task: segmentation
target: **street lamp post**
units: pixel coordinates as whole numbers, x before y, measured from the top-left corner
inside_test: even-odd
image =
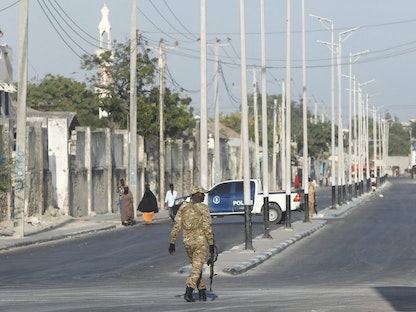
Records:
[[[375,107],[373,105],[372,109],[373,115],[373,161],[374,175],[377,179],[378,176],[377,171],[378,173],[377,166],[377,156],[376,158],[377,152],[377,128],[378,130],[377,123],[377,116]]]
[[[331,34],[330,50],[331,52],[331,174],[332,196],[332,204],[331,208],[336,210],[336,195],[335,191],[336,187],[335,182],[335,126],[334,121],[335,123],[335,110],[334,73],[334,21],[330,19],[310,14],[310,16],[318,19],[326,29],[330,30]],[[317,41],[322,43],[329,44],[326,42]]]
[[[360,28],[357,27],[338,33],[337,57],[338,79],[338,204],[340,205],[344,202],[345,194],[345,178],[343,145],[343,137],[342,114],[342,92],[341,94],[342,86],[342,79],[341,81],[342,73],[341,59],[342,55],[342,43],[350,37],[353,31],[354,31]]]
[[[349,124],[349,131],[348,154],[349,154],[348,161],[348,174],[349,172],[348,181],[349,185],[348,186],[348,195],[350,201],[352,198],[352,147],[353,143],[352,122],[351,123],[353,117],[354,121],[354,133],[356,133],[356,127],[355,104],[355,80],[354,83],[354,88],[353,85],[352,64],[356,62],[362,54],[370,52],[366,50],[354,54],[350,52],[349,65]],[[354,143],[354,160],[356,160],[356,143]],[[355,183],[357,180],[356,163],[354,162],[355,172]],[[354,116],[352,116],[352,107],[354,103]],[[356,140],[356,135],[354,135],[354,140]]]
[[[264,0],[260,0],[261,12],[261,85],[262,89],[261,93],[262,109],[262,138],[263,172],[263,181],[263,196],[264,210],[263,217],[264,231],[263,238],[272,238],[270,234],[269,217],[269,183],[268,154],[268,142],[267,119],[267,93],[266,82],[267,84],[266,75],[266,51],[265,28],[265,5]]]
[[[305,207],[305,222],[310,222],[309,209],[309,194],[308,187],[309,189],[308,180],[309,173],[308,162],[308,148],[307,125],[307,104],[306,81],[306,54],[305,31],[305,15],[304,17],[305,9],[305,0],[302,0],[302,70],[303,92],[302,96],[303,106],[303,176],[304,199]]]
[[[367,154],[365,140],[368,140],[367,129],[367,125],[365,116],[365,112],[364,105],[362,97],[362,87],[367,85],[375,80],[370,80],[364,83],[358,83],[358,115],[359,113],[358,120],[358,137],[359,171],[359,192],[361,196],[364,190],[363,185],[363,167],[365,160],[366,162]],[[366,168],[367,173],[369,168]]]
[[[287,33],[286,66],[286,145],[286,171],[287,175],[286,184],[286,212],[285,229],[292,229],[291,220],[291,166],[291,112],[291,0],[287,0],[287,16],[286,23],[287,27],[286,29]]]

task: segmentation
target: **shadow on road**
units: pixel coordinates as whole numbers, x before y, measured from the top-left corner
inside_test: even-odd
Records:
[[[383,296],[385,300],[389,302],[392,307],[394,311],[416,311],[416,287],[394,286],[387,286],[385,287],[375,287],[376,290]]]

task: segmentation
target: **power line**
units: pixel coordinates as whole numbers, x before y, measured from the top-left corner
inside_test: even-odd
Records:
[[[73,20],[60,5],[56,0],[53,1],[56,3],[56,4],[64,14],[79,30],[90,38],[98,43],[101,41],[88,33]],[[65,22],[76,34],[87,42],[91,44],[96,47],[99,47],[99,45],[96,45],[89,42],[84,38],[68,24],[62,16],[58,13]]]
[[[172,36],[168,33],[167,33],[161,29],[149,18],[147,16],[141,9],[137,7],[137,9],[149,23],[151,23],[155,28],[159,30],[161,34],[163,34],[168,37],[176,41],[177,41],[175,37]]]
[[[151,0],[149,0],[150,3],[155,10],[159,15],[166,23],[181,35],[190,40],[194,41],[194,38],[191,38],[186,35],[178,30],[174,25],[170,23],[158,9]],[[176,17],[173,13],[172,11],[171,11],[174,16]],[[167,6],[166,2],[165,3]]]
[[[169,10],[176,20],[187,32],[189,34],[194,37],[195,41],[196,40],[199,38],[193,34],[193,33],[189,31],[175,14],[166,1],[167,0],[163,0],[163,1],[165,5]]]
[[[48,20],[51,25],[67,47],[77,56],[80,58],[82,58],[81,57],[64,38],[55,26],[50,18],[46,12],[44,8],[40,2],[40,0],[37,0],[37,2],[41,8],[44,14]],[[46,4],[43,0],[45,7],[50,11]],[[86,50],[85,52],[87,53]],[[58,24],[59,26],[59,23]]]
[[[77,35],[83,40],[91,45],[95,47],[99,47],[93,43],[92,43],[89,41],[83,36],[76,31],[67,21],[61,14],[53,4],[50,0],[49,1],[50,6],[55,10],[55,11],[64,23]],[[56,20],[58,19],[54,17],[55,20],[68,37],[75,43],[72,39],[70,35],[65,31],[63,26]]]
[[[0,12],[2,12],[12,7],[21,1],[19,0],[18,0],[13,3],[1,9],[0,8]]]

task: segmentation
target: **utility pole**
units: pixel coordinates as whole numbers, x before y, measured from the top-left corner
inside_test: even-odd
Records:
[[[212,44],[208,44],[208,46],[212,45],[216,48],[214,49],[215,53],[215,69],[214,88],[215,88],[214,92],[215,110],[214,115],[215,113],[214,130],[214,170],[213,174],[214,180],[214,184],[220,182],[222,175],[222,171],[220,159],[220,145],[219,122],[219,84],[220,64],[218,52],[218,47],[229,45],[227,44],[220,44],[220,40],[217,38],[216,43]]]
[[[242,90],[241,88],[242,96],[242,128],[243,142],[242,146],[243,154],[243,177],[244,199],[245,223],[245,250],[253,250],[252,239],[252,227],[251,214],[252,206],[250,198],[250,174],[249,151],[248,113],[247,92],[247,83],[246,50],[245,15],[245,0],[240,0],[240,21],[241,55],[241,80]]]
[[[208,139],[207,122],[207,57],[206,19],[206,12],[207,8],[206,3],[207,0],[201,0],[201,33],[200,37],[201,61],[200,67],[201,75],[201,89],[200,130],[200,184],[204,187],[208,187],[208,146],[207,141]]]
[[[27,87],[27,68],[28,58],[27,54],[28,48],[28,0],[22,0],[20,3],[19,34],[19,48],[18,71],[18,78],[19,82],[18,93],[18,103],[16,121],[16,160],[15,167],[16,169],[14,199],[14,229],[14,235],[18,237],[24,237],[24,230],[25,214],[27,210],[26,187],[26,109]]]
[[[304,222],[310,222],[309,209],[309,200],[308,179],[309,175],[308,162],[308,156],[307,117],[307,104],[306,81],[306,54],[305,31],[305,0],[302,0],[302,61],[303,93],[302,97],[303,103],[303,172],[302,176],[304,192],[305,214]]]
[[[269,187],[268,152],[268,142],[267,119],[268,121],[267,106],[266,63],[265,29],[265,15],[264,0],[261,0],[261,82],[262,90],[261,94],[262,104],[262,144],[263,152],[262,150],[263,160],[263,203],[264,207],[263,214],[264,231],[263,238],[272,238],[270,234],[269,211]],[[274,141],[274,146],[276,143]],[[275,176],[275,172],[273,175]]]
[[[253,99],[254,121],[254,125],[255,147],[255,173],[256,179],[260,179],[260,169],[259,150],[259,135],[258,120],[258,116],[257,93],[258,89],[256,75],[256,69],[257,68],[253,67]]]
[[[287,0],[287,39],[286,62],[286,145],[286,171],[287,175],[286,182],[286,218],[285,229],[292,229],[291,222],[291,0]]]
[[[165,169],[165,153],[164,130],[164,100],[165,88],[164,84],[165,74],[165,51],[163,47],[163,39],[160,39],[159,46],[159,181],[159,202],[161,206],[165,195]]]
[[[282,143],[281,146],[280,153],[282,156],[284,152],[283,148],[282,131],[281,113],[282,107],[281,108],[280,106],[278,110],[278,104],[277,99],[274,99],[273,112],[273,130],[272,139],[273,143],[272,158],[272,172],[271,183],[274,188],[278,187],[277,186],[277,163],[278,145],[277,132],[278,134],[277,128],[279,124],[279,126],[280,138]],[[283,172],[281,176],[283,180]],[[282,100],[283,98],[283,93],[282,95]],[[283,163],[280,164],[283,165]],[[282,159],[283,155],[281,158]]]
[[[175,46],[168,46],[164,45],[164,41],[162,37],[159,43],[159,172],[160,176],[159,195],[159,203],[162,203],[165,195],[165,150],[164,127],[164,112],[165,78],[166,56],[166,49],[176,48],[178,44],[176,42]]]
[[[282,191],[285,188],[287,176],[286,167],[286,150],[287,146],[286,141],[286,116],[285,118],[286,110],[286,98],[285,81],[282,81],[282,98],[281,96],[282,102],[280,108],[279,116],[280,120],[279,124],[280,132],[280,141],[281,149],[280,147],[281,167],[281,187]],[[277,101],[275,98],[275,108],[277,105]],[[276,140],[274,144],[277,144],[277,140]],[[276,175],[276,170],[274,174]]]
[[[376,166],[377,160],[377,156],[376,158],[377,152],[377,116],[375,107],[373,105],[372,111],[373,109],[373,161],[374,175],[377,179],[377,164]]]
[[[137,207],[137,198],[138,194],[137,189],[137,79],[136,75],[137,61],[137,27],[136,29],[137,19],[136,10],[137,4],[137,0],[131,0],[131,13],[130,46],[130,127],[129,132],[130,136],[129,153],[129,187],[133,195],[133,207]],[[134,209],[135,215],[137,211]]]

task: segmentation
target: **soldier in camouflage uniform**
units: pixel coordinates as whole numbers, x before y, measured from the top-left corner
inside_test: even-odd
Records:
[[[194,289],[199,289],[199,301],[206,301],[206,288],[204,280],[202,276],[202,269],[207,256],[207,248],[209,244],[209,253],[214,255],[214,237],[211,225],[212,221],[208,206],[203,203],[206,191],[203,187],[199,186],[192,189],[190,202],[184,202],[180,207],[176,215],[174,224],[171,233],[170,240],[169,252],[172,256],[175,252],[175,243],[180,230],[183,229],[183,242],[187,252],[192,268],[186,282],[186,289],[184,298],[187,302],[191,302],[195,301],[192,294]]]

